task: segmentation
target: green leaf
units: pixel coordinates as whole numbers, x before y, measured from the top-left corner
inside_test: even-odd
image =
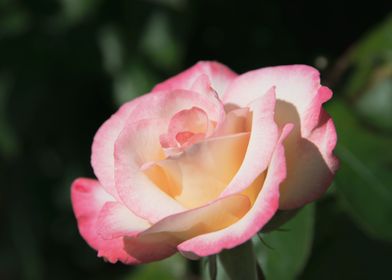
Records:
[[[208,257],[208,265],[209,275],[211,280],[216,280],[217,278],[217,259],[216,255],[213,255]]]
[[[343,68],[351,70],[345,72],[349,74],[343,88],[343,92],[352,102],[360,118],[365,122],[374,128],[385,131],[392,132],[392,15],[369,32],[351,48],[349,53],[337,64],[345,66]]]
[[[328,108],[336,124],[339,142],[336,151],[341,162],[339,171],[336,176],[337,194],[345,210],[350,214],[353,219],[366,233],[375,238],[392,241],[392,225],[391,221],[392,213],[392,171],[391,167],[392,159],[392,138],[379,135],[367,129],[361,125],[347,106],[338,99],[328,107]]]
[[[303,269],[310,254],[313,239],[314,223],[314,216],[315,208],[313,204],[310,204],[301,209],[298,214],[283,226],[286,231],[274,231],[264,234],[260,234],[265,243],[269,245],[271,248],[266,247],[257,237],[253,238],[257,259],[259,262],[267,279],[272,280],[286,280],[295,279]]]
[[[147,25],[144,36],[141,43],[141,50],[146,54],[153,64],[165,70],[172,70],[178,68],[182,60],[184,52],[183,48],[179,41],[173,33],[173,29],[170,23],[168,15],[164,13],[156,12],[151,17]]]
[[[147,1],[159,3],[166,6],[174,9],[178,9],[179,10],[184,8],[185,5],[186,7],[187,1],[185,0],[145,0]]]
[[[204,260],[201,262],[202,278],[202,279],[207,280],[225,280],[230,279],[225,270],[220,260],[217,256],[218,255],[214,255],[202,259]],[[212,261],[211,263],[211,259],[212,257]]]
[[[257,278],[257,265],[252,243],[253,242],[250,241],[229,250],[223,250],[219,255],[219,259],[225,271],[229,278],[227,279],[235,280],[239,279],[256,280]],[[218,271],[218,275],[221,273]]]
[[[82,0],[84,1],[76,0],[60,0],[60,4],[62,5],[64,17],[69,24],[78,23],[87,17],[91,16],[93,13],[97,12],[98,8],[102,4],[102,0]]]
[[[112,25],[106,25],[100,30],[98,38],[99,40],[99,44],[102,54],[103,60],[103,64],[105,69],[109,74],[114,75],[119,72],[120,72],[122,68],[126,58],[121,36],[120,37],[120,33],[116,27]]]
[[[358,42],[350,52],[349,63],[354,67],[354,71],[345,87],[344,92],[350,96],[354,96],[360,92],[365,88],[374,69],[380,62],[391,54],[392,44],[392,15],[373,29]]]
[[[371,125],[383,130],[392,132],[392,58],[390,63],[381,68],[374,74],[374,81],[362,95],[357,99],[356,108],[365,122]]]
[[[11,87],[13,80],[10,76],[5,75],[1,75],[0,78],[0,155],[6,158],[11,158],[17,155],[18,151],[18,140],[13,130],[8,121],[6,111],[6,107],[8,103],[7,100],[11,92]]]
[[[297,214],[299,209],[296,209],[292,210],[279,210],[275,213],[273,217],[267,224],[263,226],[261,232],[266,233],[275,230],[279,229],[283,225],[293,218]]]
[[[7,35],[18,35],[28,29],[31,22],[31,16],[26,10],[19,8],[14,7],[13,9],[7,9],[3,10],[2,16],[0,19],[0,36]]]
[[[115,76],[114,81],[114,86],[115,102],[120,105],[133,99],[141,95],[149,92],[156,83],[157,80],[154,75],[144,64],[134,60],[129,65],[125,70]]]
[[[141,265],[137,267],[136,272],[129,275],[123,280],[148,280],[152,279],[167,280],[180,280],[185,279],[186,269],[186,261],[181,255],[177,254],[167,259],[149,264]]]

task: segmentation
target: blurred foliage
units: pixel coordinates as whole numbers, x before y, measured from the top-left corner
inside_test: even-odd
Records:
[[[218,258],[221,264],[222,264],[222,268],[217,272],[221,275],[221,271],[224,270],[226,275],[228,279],[242,279],[257,280],[257,262],[256,257],[253,251],[253,245],[251,240],[250,240],[236,247],[229,250],[224,250],[220,253]]]
[[[392,133],[392,36],[392,17],[390,16],[378,26],[372,30],[350,49],[343,61],[343,68],[351,67],[353,72],[350,76],[344,86],[344,93],[352,100],[357,111],[362,120],[373,126],[382,130],[387,130]]]
[[[289,221],[279,229],[269,233],[261,234],[259,238],[255,237],[253,239],[255,246],[255,252],[264,272],[266,279],[277,280],[285,280],[296,279],[302,271],[305,266],[310,255],[313,238],[315,212],[314,205],[310,204],[302,209]]]
[[[341,161],[340,169],[336,176],[337,190],[338,198],[342,200],[347,211],[362,228],[373,237],[388,241],[392,241],[392,224],[391,220],[392,216],[392,148],[392,138],[382,136],[366,131],[350,113],[344,103],[338,101],[331,105],[329,110],[336,123],[339,139],[339,144],[336,151]]]
[[[359,1],[355,4],[336,0],[326,2],[314,13],[314,2],[306,0],[294,1],[277,1],[193,0],[83,0],[0,0],[0,216],[1,222],[0,279],[121,279],[200,279],[201,271],[208,264],[186,260],[178,255],[165,261],[136,267],[106,264],[79,236],[70,203],[69,190],[72,180],[79,176],[94,177],[89,163],[91,141],[96,130],[121,104],[148,91],[153,85],[202,59],[211,59],[223,62],[239,72],[270,65],[305,63],[319,68],[325,83],[330,85],[336,94],[327,107],[335,121],[339,137],[337,153],[341,161],[341,168],[331,189],[321,201],[303,209],[279,231],[261,234],[266,245],[254,238],[256,256],[268,279],[387,279],[392,255],[392,22],[390,1],[376,0],[371,3]],[[228,279],[219,258],[217,264],[217,279]]]
[[[183,257],[177,254],[164,260],[141,266],[138,266],[133,274],[126,275],[123,280],[133,280],[156,279],[164,280],[181,279],[187,279],[187,274],[185,260]]]

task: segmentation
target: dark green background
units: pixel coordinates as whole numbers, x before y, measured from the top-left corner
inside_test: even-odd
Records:
[[[195,262],[186,263],[187,276],[180,276],[183,263],[180,259],[167,263],[135,268],[103,263],[79,236],[71,208],[69,190],[72,180],[79,176],[94,177],[89,162],[92,138],[97,129],[122,103],[148,91],[154,84],[190,66],[199,60],[218,60],[240,73],[265,66],[296,63],[313,65],[321,71],[323,82],[334,90],[336,96],[326,107],[335,120],[339,135],[338,155],[342,159],[341,170],[327,195],[316,204],[315,220],[310,216],[305,235],[302,226],[290,236],[290,231],[280,234],[295,243],[297,236],[310,248],[313,239],[313,246],[302,258],[292,277],[300,279],[389,279],[392,257],[392,22],[390,1],[321,1],[257,1],[115,0],[0,0],[0,9],[0,279],[158,279],[197,277],[199,264]],[[293,259],[300,249],[284,252],[280,236],[266,236],[274,250],[279,256],[275,263],[281,272],[279,257],[291,264],[299,262]],[[271,269],[270,279],[280,279]]]

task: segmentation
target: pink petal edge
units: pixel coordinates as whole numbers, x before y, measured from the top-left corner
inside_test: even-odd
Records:
[[[141,262],[127,254],[124,250],[123,238],[117,238],[110,240],[105,240],[97,233],[97,221],[100,212],[105,203],[114,201],[114,198],[108,194],[96,180],[84,178],[78,178],[73,183],[71,187],[71,197],[74,213],[77,220],[79,231],[81,235],[91,247],[98,251],[98,256],[112,263],[120,261],[126,264],[136,264]]]
[[[336,133],[332,121],[327,116],[321,105],[332,97],[332,92],[326,87],[320,85],[320,73],[312,67],[304,65],[289,65],[263,68],[245,73],[237,77],[230,85],[223,98],[225,104],[230,103],[245,106],[247,102],[259,97],[265,90],[272,86],[276,86],[277,110],[275,117],[281,127],[289,121],[295,125],[292,135],[298,135],[296,140],[291,139],[291,148],[286,145],[286,156],[288,163],[288,169],[287,180],[283,183],[282,188],[280,209],[290,209],[297,208],[320,197],[329,186],[337,169],[338,161],[333,154],[333,150],[336,144]],[[290,116],[284,108],[279,110],[280,106],[285,103],[294,108],[299,119],[297,121]],[[318,146],[325,142],[329,142],[328,149],[323,149]],[[287,154],[294,154],[298,153],[291,157]],[[294,141],[298,144],[293,145]]]
[[[252,125],[250,138],[244,160],[239,170],[227,187],[219,196],[222,197],[239,192],[250,186],[253,181],[267,168],[278,139],[278,128],[274,120],[275,96],[275,89],[272,87],[263,95],[252,102],[249,106],[253,114],[252,121]]]
[[[228,227],[218,231],[197,236],[182,243],[177,246],[179,252],[188,258],[193,259],[219,253],[222,249],[230,249],[243,243],[251,238],[270,220],[277,210],[279,205],[279,187],[281,182],[285,179],[286,171],[283,141],[292,130],[292,125],[288,124],[284,128],[270,162],[264,184],[252,208],[237,222]]]
[[[217,92],[219,96],[222,96],[231,81],[238,75],[226,66],[218,62],[212,61],[200,61],[191,67],[187,69],[179,74],[157,85],[153,88],[152,92],[167,90],[182,89],[191,89],[197,79],[202,75],[207,75],[212,84],[213,89]]]

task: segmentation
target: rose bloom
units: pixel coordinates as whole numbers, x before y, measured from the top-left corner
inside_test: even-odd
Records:
[[[144,263],[165,258],[177,252],[192,259],[218,253],[223,249],[229,249],[248,241],[272,218],[278,209],[289,210],[298,208],[320,197],[330,185],[338,165],[337,160],[333,153],[337,138],[333,122],[321,105],[332,97],[331,89],[320,85],[319,72],[310,66],[298,65],[263,68],[238,75],[222,64],[215,62],[200,62],[189,69],[159,84],[150,92],[125,104],[100,127],[93,140],[91,162],[97,179],[77,178],[72,185],[72,202],[80,233],[90,246],[98,251],[99,256],[112,263],[119,261],[128,264]]]

